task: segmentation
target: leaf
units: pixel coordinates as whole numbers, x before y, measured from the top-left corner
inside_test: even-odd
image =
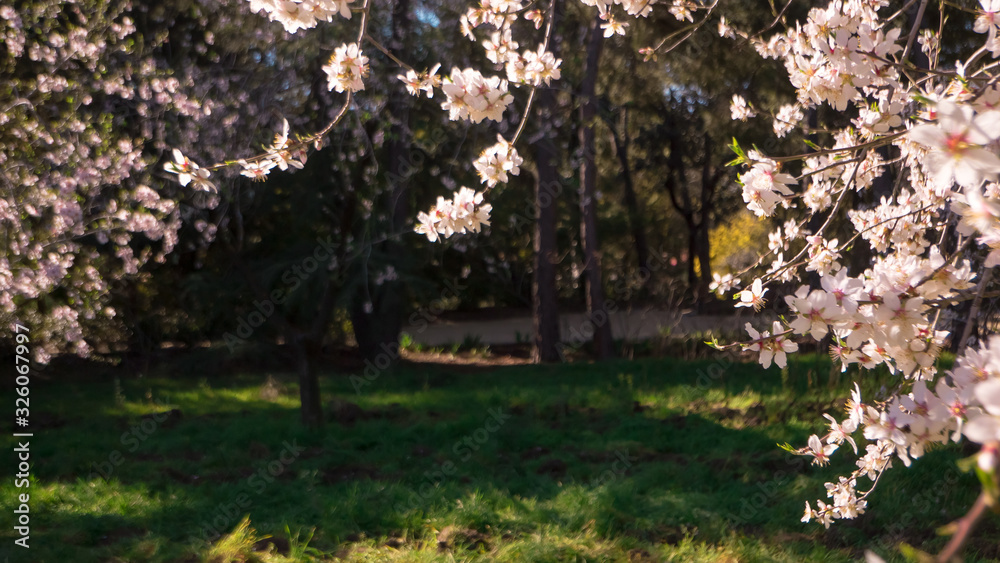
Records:
[[[726,164],[728,166],[734,166],[742,164],[748,161],[745,153],[738,143],[735,137],[733,137],[732,142],[728,147],[738,156],[734,159]]]
[[[781,444],[776,444],[778,447],[785,451],[790,453],[797,454],[798,453],[798,449],[794,447],[790,444],[786,442],[787,443]]]
[[[959,460],[955,463],[964,474],[970,472],[977,467],[977,456],[973,455]]]
[[[996,480],[993,472],[988,472],[981,469],[977,464],[974,469],[976,474],[979,479],[984,491],[989,497],[995,501],[998,495],[998,489]]]
[[[932,563],[936,560],[933,556],[925,552],[915,548],[905,543],[901,543],[899,546],[900,551],[907,560],[919,563]]]

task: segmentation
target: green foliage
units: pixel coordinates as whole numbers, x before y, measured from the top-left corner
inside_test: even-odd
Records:
[[[289,541],[289,549],[288,558],[294,561],[306,561],[310,558],[323,558],[323,552],[309,545],[315,535],[316,527],[310,528],[308,532],[304,532],[297,530],[293,535],[287,525],[285,527],[285,534]]]
[[[213,545],[204,556],[203,563],[247,563],[261,561],[252,553],[256,542],[267,538],[258,536],[256,531],[251,527],[249,515],[245,515],[230,533],[225,535]]]
[[[424,350],[424,345],[415,341],[410,333],[402,332],[400,338],[399,343],[400,349],[413,352],[420,352]]]
[[[710,234],[711,261],[716,271],[736,273],[746,268],[755,262],[757,258],[768,251],[767,242],[771,224],[767,220],[758,218],[752,213],[744,209],[732,215],[726,222],[714,227]]]
[[[459,349],[465,350],[469,350],[477,348],[481,348],[483,345],[481,336],[474,334],[469,333],[465,335]]]

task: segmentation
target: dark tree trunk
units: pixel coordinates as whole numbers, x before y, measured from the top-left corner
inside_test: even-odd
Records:
[[[536,144],[537,175],[535,190],[535,201],[536,209],[534,239],[534,274],[532,286],[532,302],[534,337],[533,358],[534,362],[556,362],[561,359],[559,348],[560,338],[556,273],[557,250],[556,246],[557,192],[555,188],[558,184],[557,174],[553,160],[555,156],[555,146],[551,138],[546,137]],[[552,97],[551,93],[545,92],[539,98]]]
[[[556,165],[557,156],[555,144],[551,133],[546,133],[533,145],[536,164],[534,246],[532,292],[532,311],[534,335],[532,357],[534,362],[558,362],[561,358],[559,346],[560,342],[556,272],[557,248],[557,198],[560,188]],[[540,122],[551,122],[551,117],[555,112],[556,99],[551,89],[536,90],[536,106]],[[556,5],[551,16],[556,18]]]
[[[709,293],[708,288],[711,282],[712,276],[710,260],[710,232],[706,215],[708,213],[702,213],[703,217],[699,224],[698,235],[696,247],[697,256],[700,268],[700,276],[698,282],[698,291],[699,303],[703,302],[707,297]]]
[[[402,280],[387,281],[379,286],[369,285],[367,292],[356,298],[351,314],[356,340],[363,357],[373,359],[384,353],[393,362],[398,358],[399,337],[402,329],[405,290]],[[409,101],[403,90],[398,88],[392,90],[384,117],[390,121],[390,139],[387,146],[388,170],[386,177],[390,184],[389,199],[386,203],[390,218],[389,227],[392,233],[404,232],[411,210],[408,194],[409,152],[409,129],[408,125]],[[405,49],[404,41],[410,30],[410,0],[395,0],[392,13],[392,33],[388,49],[398,53]],[[398,273],[403,268],[402,263],[406,253],[406,247],[394,238],[380,244],[390,264],[394,264]],[[366,311],[366,298],[371,295],[371,312]]]
[[[688,254],[687,273],[689,289],[700,310],[703,306],[709,293],[708,288],[711,281],[710,242],[711,213],[718,185],[727,172],[724,166],[714,167],[712,157],[714,144],[709,134],[703,135],[703,153],[700,161],[701,173],[699,203],[695,205],[688,186],[689,180],[685,164],[685,154],[692,158],[693,152],[688,152],[681,132],[669,122],[670,127],[669,134],[670,153],[667,164],[668,170],[665,185],[672,205],[681,216],[688,230]]]
[[[321,351],[326,331],[333,313],[335,302],[335,293],[331,281],[327,277],[312,323],[306,328],[299,326],[286,316],[282,309],[272,304],[273,310],[270,317],[278,326],[292,352],[299,380],[300,396],[300,413],[303,424],[309,428],[320,428],[323,423],[322,403],[318,375],[314,368],[314,361]],[[269,294],[264,287],[260,286],[250,270],[238,257],[235,264],[246,280],[251,289],[261,302],[270,303]]]
[[[624,189],[623,202],[627,211],[637,256],[637,264],[646,286],[652,276],[652,272],[649,267],[649,255],[648,242],[644,227],[644,222],[638,206],[638,200],[634,187],[628,153],[630,140],[628,131],[627,110],[623,109],[621,113],[622,131],[619,135],[615,124],[609,120],[608,126],[612,134],[612,138],[622,170],[622,177]]]
[[[699,254],[698,243],[698,234],[699,230],[697,224],[692,221],[688,223],[688,245],[687,249],[688,257],[687,267],[688,285],[697,301],[700,297],[698,289],[698,275],[695,265],[695,257]]]
[[[580,89],[582,101],[580,109],[579,139],[582,158],[580,173],[581,240],[584,257],[584,271],[586,291],[587,311],[594,330],[593,339],[594,350],[597,360],[604,360],[614,356],[611,326],[605,301],[597,233],[596,190],[597,171],[594,136],[594,124],[596,113],[595,93],[598,69],[604,38],[599,26],[599,20],[595,18],[590,27],[583,81]]]
[[[688,288],[692,295],[697,301],[698,295],[698,278],[693,264],[698,253],[698,224],[695,219],[695,213],[687,185],[688,178],[685,164],[683,142],[680,131],[670,122],[669,138],[670,154],[667,161],[668,170],[666,176],[665,185],[672,205],[681,216],[687,228],[687,276]]]
[[[704,134],[704,141],[701,186],[701,200],[696,240],[697,256],[700,269],[700,276],[698,281],[697,294],[700,305],[704,303],[709,294],[708,288],[712,279],[710,252],[710,216],[717,187],[726,171],[724,166],[717,169],[713,168],[712,156],[714,143],[710,135]]]
[[[298,335],[291,343],[295,354],[297,371],[299,380],[300,398],[301,406],[300,410],[302,422],[307,428],[320,428],[323,424],[322,404],[318,378],[313,365],[313,361],[320,348],[319,342],[305,335]]]

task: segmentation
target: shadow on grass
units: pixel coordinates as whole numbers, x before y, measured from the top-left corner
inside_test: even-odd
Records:
[[[323,430],[309,432],[299,426],[293,378],[278,373],[267,385],[261,376],[215,379],[200,384],[187,379],[138,379],[38,386],[32,395],[67,421],[41,433],[33,446],[32,561],[181,561],[202,555],[211,541],[229,532],[246,513],[260,532],[284,537],[285,530],[317,529],[312,545],[329,556],[350,547],[454,551],[446,530],[475,531],[479,551],[513,549],[537,536],[568,544],[564,554],[586,554],[587,541],[609,544],[602,558],[629,560],[644,553],[655,559],[672,549],[690,549],[691,542],[734,550],[748,560],[807,559],[851,560],[872,544],[892,548],[900,539],[921,545],[936,527],[959,515],[976,495],[974,479],[957,474],[931,496],[913,492],[944,478],[958,454],[950,450],[934,451],[909,471],[895,471],[872,500],[872,514],[828,532],[798,523],[804,500],[825,497],[822,483],[853,468],[850,452],[831,468],[811,468],[776,447],[777,442],[801,443],[819,428],[820,413],[833,411],[834,392],[787,392],[779,374],[732,362],[705,386],[698,379],[719,362],[645,361],[525,367],[459,374],[440,366],[404,366],[358,387],[348,374],[330,374],[322,382],[331,420]],[[4,483],[0,507],[9,512],[15,489]],[[883,531],[906,513],[912,521],[888,534]],[[532,559],[545,560],[548,552],[530,551]],[[164,418],[171,408],[180,411],[173,419]]]

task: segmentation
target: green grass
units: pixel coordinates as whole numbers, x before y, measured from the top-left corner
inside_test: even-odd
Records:
[[[907,470],[899,466],[885,475],[864,517],[825,529],[799,522],[805,501],[825,497],[823,482],[852,469],[854,455],[841,449],[832,468],[814,468],[777,448],[778,443],[804,444],[809,434],[822,431],[820,414],[839,410],[834,400],[844,392],[827,389],[828,361],[813,358],[792,366],[787,375],[736,362],[662,360],[484,369],[412,364],[383,375],[357,393],[347,373],[323,376],[324,397],[336,400],[324,430],[311,432],[299,426],[295,381],[290,374],[252,375],[196,379],[170,374],[141,378],[33,381],[32,416],[53,415],[32,440],[31,550],[10,547],[14,537],[9,524],[0,533],[0,552],[13,562],[378,561],[857,561],[868,546],[890,557],[901,540],[933,552],[945,543],[933,530],[966,512],[978,492],[975,479],[954,469],[962,453],[951,447],[932,451]],[[967,551],[971,561],[997,556],[998,519],[988,516]],[[10,518],[17,489],[7,477],[0,483],[0,510]],[[177,408],[181,417],[146,417]],[[13,439],[4,437],[3,451],[12,452]],[[14,473],[8,452],[5,475]]]

